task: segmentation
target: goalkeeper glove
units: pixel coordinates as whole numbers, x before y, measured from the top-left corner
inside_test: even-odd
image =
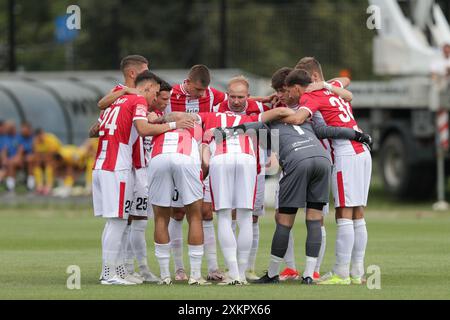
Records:
[[[358,142],[363,143],[370,148],[368,149],[370,150],[371,148],[373,143],[373,139],[372,138],[369,134],[361,132],[355,130],[355,136],[354,140]]]

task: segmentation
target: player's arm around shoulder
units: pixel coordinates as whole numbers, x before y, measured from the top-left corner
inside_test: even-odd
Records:
[[[347,102],[351,102],[353,99],[353,94],[348,90],[343,87],[341,87],[342,83],[337,81],[333,81],[333,83],[325,82],[326,81],[322,81],[320,82],[316,82],[312,83],[306,88],[305,92],[308,93],[325,89],[337,95],[343,99]],[[333,85],[335,84],[339,84],[339,86]]]
[[[316,135],[319,139],[343,139],[354,140],[356,131],[350,128],[338,127],[330,126],[326,125],[324,121],[323,122],[319,122],[313,117],[312,126],[314,131]]]
[[[142,119],[137,119],[135,120],[134,121],[134,125],[139,135],[143,137],[150,136],[154,136],[165,133],[166,132],[172,130],[177,128],[171,128],[169,123],[159,124],[152,124],[148,123],[148,120]]]
[[[172,130],[179,129],[185,129],[194,127],[194,121],[193,117],[183,117],[178,120],[166,122],[167,123],[157,124],[158,123],[150,124],[147,118],[139,118],[134,120],[134,124],[139,135],[143,137],[148,136],[154,136],[159,135]]]
[[[338,77],[327,81],[328,83],[332,83],[332,84],[336,82],[338,83],[340,87],[345,88],[346,88],[350,85],[351,81],[351,79],[347,77]]]
[[[298,111],[297,111],[292,115],[290,115],[279,120],[282,122],[287,124],[296,125],[300,125],[304,123],[308,118],[312,117],[312,113],[310,109],[306,107],[300,107]]]
[[[265,122],[269,122],[282,119],[290,116],[294,116],[296,112],[293,110],[286,107],[280,107],[278,108],[272,109],[264,112],[260,114],[260,121]]]
[[[125,87],[121,89],[116,91],[113,91],[109,93],[98,101],[97,105],[100,110],[104,110],[106,109],[120,97],[126,94],[126,90]]]
[[[333,93],[337,95],[343,99],[347,102],[351,102],[353,100],[353,96],[352,92],[344,88],[339,87],[329,84],[329,90]]]
[[[97,105],[100,110],[105,110],[119,98],[124,95],[129,94],[139,94],[138,90],[134,88],[131,88],[124,86],[121,89],[112,91],[102,98],[99,101]]]
[[[162,121],[165,122],[175,122],[183,120],[199,121],[200,117],[196,114],[181,112],[171,112],[167,114],[166,114],[162,117]]]

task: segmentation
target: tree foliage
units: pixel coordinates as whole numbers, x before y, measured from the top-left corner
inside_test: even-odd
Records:
[[[173,1],[161,0],[144,1],[136,0],[76,0],[42,0],[38,2],[26,0],[16,0],[17,63],[19,68],[30,71],[41,70],[63,70],[67,69],[92,70],[117,69],[121,56],[136,53],[147,56],[153,68],[187,68],[196,63],[203,63],[212,68],[219,66],[220,40],[220,0],[190,0]],[[372,76],[372,38],[374,33],[365,27],[367,2],[358,0],[321,0],[287,1],[227,0],[227,40],[226,44],[227,66],[240,68],[258,75],[269,76],[277,69],[283,66],[294,66],[300,57],[314,55],[322,62],[327,73],[335,74],[341,69],[346,68],[352,71],[354,78],[364,79]],[[64,15],[67,5],[76,4],[81,8],[81,29],[77,38],[71,45],[56,43],[54,21],[57,16]],[[7,70],[7,1],[1,1],[0,9],[0,69]]]

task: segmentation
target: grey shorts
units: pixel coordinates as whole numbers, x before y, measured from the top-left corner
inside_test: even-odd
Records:
[[[312,157],[296,162],[287,163],[283,169],[284,176],[280,181],[279,196],[278,203],[280,208],[305,208],[307,202],[312,202],[325,203],[329,202],[329,192],[331,172],[331,163],[327,158],[321,157]]]

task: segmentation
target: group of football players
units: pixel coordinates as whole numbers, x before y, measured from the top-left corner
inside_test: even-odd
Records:
[[[138,55],[124,57],[121,64],[125,85],[118,85],[97,103],[101,112],[98,122],[91,127],[90,136],[99,139],[93,174],[93,202],[95,215],[106,219],[102,237],[102,269],[100,282],[106,285],[134,285],[152,281],[165,286],[173,283],[169,266],[172,255],[175,268],[175,281],[187,281],[191,285],[210,285],[214,280],[219,285],[243,285],[251,283],[272,283],[293,278],[305,284],[361,284],[364,280],[364,258],[367,241],[367,232],[364,216],[371,174],[370,137],[358,128],[351,107],[352,93],[346,89],[350,82],[349,78],[339,78],[325,82],[319,61],[311,57],[302,58],[294,68],[281,68],[272,76],[272,86],[276,93],[268,97],[250,97],[250,84],[244,76],[237,76],[229,80],[226,93],[210,87],[210,72],[205,65],[194,65],[183,83],[172,86],[150,71],[147,59]],[[264,215],[265,167],[278,160],[282,170],[276,195],[276,224],[271,247],[271,258],[267,273],[260,278],[255,273],[255,263],[259,242],[259,216]],[[332,271],[320,277],[320,265],[324,255],[326,242],[323,216],[327,214],[330,183],[333,191],[337,225],[336,262]],[[292,226],[299,208],[305,208],[307,233],[305,269],[301,278],[295,266]],[[154,237],[155,255],[160,267],[160,275],[156,276],[149,270],[145,235],[149,218],[154,219]],[[183,222],[185,216],[188,224],[188,252],[190,267],[188,277],[183,261]],[[213,221],[214,213],[217,221],[217,236],[227,271],[223,273],[218,266],[215,229]],[[202,256],[206,256],[208,270],[206,280],[201,275]],[[284,261],[287,267],[280,275],[280,265]]]

